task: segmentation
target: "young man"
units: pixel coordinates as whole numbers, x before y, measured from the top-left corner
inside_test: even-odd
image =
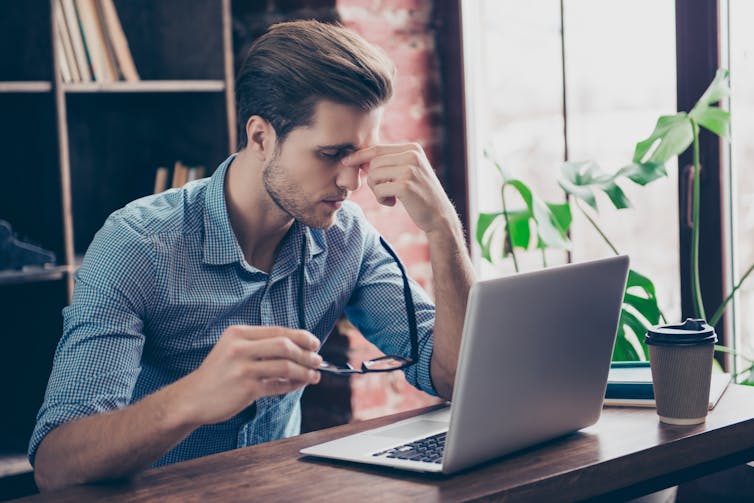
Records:
[[[127,476],[139,470],[297,434],[300,423],[299,399],[304,385],[318,382],[321,357],[316,352],[342,312],[387,354],[410,355],[410,331],[418,341],[415,362],[403,370],[411,383],[428,392],[451,397],[467,295],[473,278],[459,220],[418,144],[384,145],[377,141],[382,108],[392,95],[393,66],[381,52],[345,29],[310,21],[276,25],[255,42],[238,77],[237,94],[240,137],[240,151],[221,164],[212,177],[136,201],[111,215],[92,243],[78,272],[72,304],[64,310],[64,332],[28,452],[41,490],[102,479]],[[345,199],[359,186],[361,172],[381,204],[402,203],[413,220],[427,235],[436,290],[437,311],[416,283],[410,282],[411,311],[398,265],[359,209]]]

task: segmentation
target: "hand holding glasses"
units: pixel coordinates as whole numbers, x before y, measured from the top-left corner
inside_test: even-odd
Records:
[[[417,324],[414,304],[408,278],[403,265],[397,255],[381,236],[380,243],[395,261],[398,266],[402,276],[404,291],[404,301],[408,319],[411,348],[411,357],[396,355],[388,355],[363,362],[360,369],[356,369],[349,364],[339,365],[324,361],[319,365],[319,371],[333,375],[342,376],[372,372],[388,372],[409,367],[418,361],[418,343]],[[304,234],[301,249],[301,263],[299,275],[298,316],[300,328],[306,329],[305,314],[305,297],[304,293],[305,279],[306,236]]]

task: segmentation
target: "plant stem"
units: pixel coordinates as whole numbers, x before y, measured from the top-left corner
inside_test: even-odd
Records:
[[[574,198],[576,205],[589,222],[611,249],[615,255],[619,255],[620,253],[617,249],[596,223],[588,214],[583,208],[580,204],[577,198]]]
[[[510,231],[511,229],[507,209],[506,200],[504,192],[505,192],[506,183],[504,182],[501,188],[501,197],[503,213],[503,217],[505,222],[505,237],[508,244],[510,248],[510,252],[512,257],[515,272],[519,272],[519,268],[518,263],[513,244]]]
[[[735,357],[741,358],[751,363],[754,363],[754,358],[752,358],[743,353],[727,347],[728,346],[718,345],[716,344],[713,349],[717,352],[722,352],[731,355]]]
[[[543,267],[546,268],[548,267],[547,259],[546,254],[546,249],[543,247],[541,250],[542,259]]]
[[[745,273],[734,287],[730,293],[718,308],[711,318],[709,322],[710,326],[715,326],[723,314],[726,306],[733,297],[736,291],[741,287],[743,283],[746,279],[751,273],[754,269],[754,263],[749,266],[749,267]]]
[[[691,265],[691,276],[694,313],[697,318],[706,319],[701,293],[701,289],[699,275],[699,235],[700,187],[700,158],[699,151],[698,126],[696,122],[693,118],[689,117],[692,129],[693,137],[693,192],[692,221]]]
[[[619,255],[620,253],[601,229],[598,225],[588,214],[580,204],[578,199],[574,197],[574,201],[577,207],[603,239],[616,255]],[[659,315],[663,323],[668,323],[664,314],[660,309],[658,305]]]

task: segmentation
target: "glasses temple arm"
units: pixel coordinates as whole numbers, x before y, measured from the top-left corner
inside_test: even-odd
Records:
[[[397,264],[402,276],[404,291],[404,297],[409,327],[411,347],[411,358],[413,362],[418,362],[418,335],[416,317],[415,307],[409,281],[404,267],[397,255],[384,239],[381,235],[380,242],[384,249],[390,254]]]

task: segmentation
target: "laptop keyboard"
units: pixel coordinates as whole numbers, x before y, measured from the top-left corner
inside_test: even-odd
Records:
[[[383,451],[373,454],[373,456],[383,456],[390,458],[419,461],[438,464],[441,463],[447,432],[443,432],[438,434],[414,441]]]

